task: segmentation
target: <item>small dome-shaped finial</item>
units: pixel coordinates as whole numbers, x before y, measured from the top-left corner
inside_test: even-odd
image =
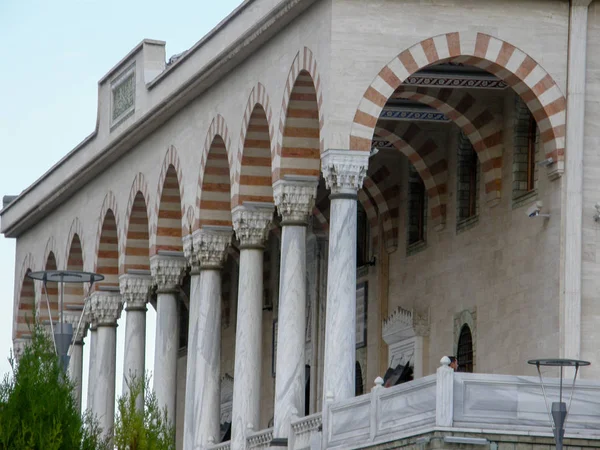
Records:
[[[440,364],[443,366],[449,366],[451,362],[450,358],[447,356],[443,356],[440,361]]]

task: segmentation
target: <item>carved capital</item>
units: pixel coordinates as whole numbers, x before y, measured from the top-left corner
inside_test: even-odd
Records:
[[[368,167],[369,151],[356,151],[329,149],[323,153],[321,157],[322,163],[322,172],[327,186],[331,191],[332,195],[350,195],[355,196],[358,190],[362,188],[364,178],[366,175]]]
[[[184,256],[179,252],[172,252],[172,254],[162,254],[154,255],[150,260],[151,272],[154,283],[157,284],[159,291],[172,291],[176,290],[180,283],[182,274],[186,267],[187,262]]]
[[[313,180],[305,181],[278,180],[273,186],[274,192],[274,200],[279,213],[282,217],[282,225],[291,224],[306,225],[314,207],[317,192],[318,178]]]
[[[152,284],[152,278],[149,273],[147,274],[127,273],[119,276],[119,285],[121,294],[123,297],[123,301],[126,305],[126,310],[135,309],[146,309],[146,305]]]
[[[90,309],[89,309],[92,319],[93,324],[96,326],[115,326],[118,318],[119,318],[122,310],[122,299],[120,293],[113,291],[96,291],[91,294],[89,301]]]
[[[221,269],[226,261],[227,254],[227,250],[231,242],[233,231],[231,227],[208,227],[206,226],[194,232],[187,244],[186,256],[192,268],[196,270],[205,269]]]
[[[85,319],[87,319],[85,311],[70,310],[66,310],[63,314],[64,321],[72,325],[73,331],[73,341],[77,344],[81,344],[87,333],[89,326],[89,322]],[[78,330],[78,325],[79,327],[79,333]]]
[[[263,248],[269,232],[269,225],[272,219],[274,210],[274,206],[270,205],[252,206],[241,205],[234,208],[232,212],[233,225],[237,238],[239,239],[241,248]]]

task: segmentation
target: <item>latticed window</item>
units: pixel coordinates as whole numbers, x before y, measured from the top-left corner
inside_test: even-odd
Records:
[[[457,356],[459,368],[458,371],[462,372],[466,372],[473,373],[473,345],[472,334],[469,326],[465,324],[461,329],[461,330],[458,342],[458,347]]]
[[[461,132],[459,140],[457,159],[457,222],[461,222],[474,217],[478,215],[479,203],[478,205],[480,170],[479,159],[469,139]]]
[[[425,237],[427,210],[427,202],[425,186],[420,176],[412,164],[409,164],[408,185],[408,246],[416,243],[425,241]]]
[[[535,190],[536,186],[537,173],[536,166],[536,155],[538,144],[539,132],[536,121],[525,103],[517,96],[516,105],[514,133],[513,170],[513,199],[518,198]]]

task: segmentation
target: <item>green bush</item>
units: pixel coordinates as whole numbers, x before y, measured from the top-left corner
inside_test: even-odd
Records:
[[[55,353],[53,345],[40,326],[36,325],[32,329],[32,339],[17,363],[12,355],[9,359],[13,373],[6,374],[0,386],[0,450],[101,450],[109,447],[101,438],[101,430],[91,416],[81,416],[72,396],[73,385],[63,371],[58,358]]]
[[[159,407],[155,394],[149,387],[149,377],[143,379],[134,377],[127,381],[129,393],[118,400],[117,416],[115,423],[115,432],[114,445],[119,450],[175,450],[175,431],[169,420],[166,410]],[[136,399],[143,397],[143,408],[136,404]]]

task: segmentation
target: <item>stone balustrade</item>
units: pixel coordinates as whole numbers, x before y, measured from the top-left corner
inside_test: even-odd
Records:
[[[229,441],[221,443],[218,444],[210,445],[206,446],[207,450],[230,450],[231,448],[231,442]]]
[[[273,438],[273,428],[269,428],[261,431],[249,434],[247,438],[247,449],[253,449],[266,450],[270,448],[270,444]]]
[[[446,364],[450,361],[446,359],[435,374],[390,388],[383,388],[379,378],[371,393],[342,401],[329,403],[324,415],[320,413],[292,419],[288,450],[358,449],[375,446],[425,435],[473,433],[502,436],[536,436],[547,439],[552,436],[550,421],[540,383],[537,377],[486,374],[455,373]],[[600,381],[577,380],[566,424],[566,438],[583,441],[600,439]],[[268,449],[273,436],[273,429],[267,429],[247,435],[247,449]],[[559,379],[544,377],[548,402],[557,401],[559,393]],[[572,379],[563,381],[563,400],[569,404]],[[212,450],[230,449],[229,442],[208,447]]]

